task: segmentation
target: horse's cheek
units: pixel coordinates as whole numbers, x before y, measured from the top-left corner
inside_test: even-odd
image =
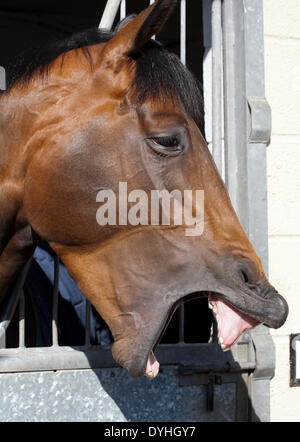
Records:
[[[28,221],[43,239],[50,241],[75,243],[79,241],[90,242],[99,236],[99,226],[96,220],[97,205],[95,188],[89,185],[89,169],[86,162],[75,159],[71,157],[59,158],[55,155],[50,155],[33,163],[28,172],[24,192],[24,207]]]

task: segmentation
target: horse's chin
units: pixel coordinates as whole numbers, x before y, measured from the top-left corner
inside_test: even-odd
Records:
[[[117,363],[118,363],[127,370],[132,377],[138,377],[146,375],[151,378],[156,377],[159,371],[159,364],[154,355],[151,344],[150,346],[144,344],[138,339],[125,338],[115,341],[112,348],[112,352],[113,356]]]
[[[159,363],[156,359],[154,352],[156,347],[159,343],[169,322],[178,306],[181,302],[176,302],[170,307],[165,306],[165,312],[160,311],[159,315],[156,316],[154,320],[137,330],[132,331],[124,336],[118,337],[115,341],[112,348],[112,354],[117,363],[118,363],[128,371],[131,376],[135,377],[146,376],[150,378],[153,378],[157,376],[159,372]]]

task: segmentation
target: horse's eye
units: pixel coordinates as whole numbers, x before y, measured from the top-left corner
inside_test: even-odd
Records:
[[[152,139],[156,144],[166,147],[173,148],[178,148],[180,144],[180,143],[177,137],[175,136],[169,136],[167,137],[156,137]]]
[[[174,156],[178,155],[183,152],[184,148],[184,147],[181,142],[181,138],[180,135],[172,135],[170,136],[163,136],[148,138],[147,141],[148,141],[151,148],[157,153],[167,156],[167,155]]]

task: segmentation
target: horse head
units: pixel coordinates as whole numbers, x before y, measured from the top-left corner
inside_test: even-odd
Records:
[[[40,239],[46,240],[60,257],[84,294],[108,324],[114,338],[113,353],[114,359],[134,376],[158,374],[158,366],[153,351],[175,308],[191,294],[208,296],[217,318],[220,343],[224,349],[230,347],[244,331],[261,323],[276,328],[283,324],[287,315],[287,304],[268,281],[261,262],[242,228],[231,204],[228,194],[199,128],[199,93],[195,79],[176,57],[151,38],[161,30],[177,2],[170,0],[159,0],[123,25],[110,39],[88,47],[88,56],[79,49],[68,51],[50,65],[47,78],[42,80],[37,72],[27,85],[17,84],[2,98],[7,116],[6,144],[10,146],[2,155],[6,168],[0,176],[3,190],[1,199],[3,232],[0,274],[2,281],[11,281],[12,269],[27,259]],[[153,222],[153,196],[157,191],[168,192],[173,205],[186,202],[196,223],[193,228],[184,215],[181,222],[175,222],[173,214],[169,223],[163,221],[162,212]],[[106,204],[107,224],[99,222],[105,211],[99,212],[99,201]],[[200,205],[204,210],[197,222],[197,215]],[[12,152],[14,152],[14,166],[9,168]],[[128,223],[130,208],[132,219],[141,221]],[[191,197],[200,189],[198,200]],[[141,205],[142,196],[148,203]]]

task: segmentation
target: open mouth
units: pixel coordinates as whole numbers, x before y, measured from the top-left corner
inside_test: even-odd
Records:
[[[286,302],[272,286],[262,281],[257,286],[256,291],[252,286],[235,289],[225,287],[225,290],[212,291],[204,290],[191,293],[183,297],[178,297],[174,304],[170,303],[167,308],[157,309],[155,313],[155,322],[149,322],[137,336],[135,331],[133,334],[115,341],[112,349],[115,360],[121,365],[128,370],[132,377],[144,375],[150,378],[154,378],[159,374],[160,365],[155,356],[155,350],[161,339],[176,309],[183,303],[194,298],[204,297],[208,298],[208,303],[216,319],[218,330],[218,342],[223,351],[229,350],[239,339],[244,332],[262,324],[274,328],[279,328],[285,322],[288,312],[288,307]]]
[[[206,296],[208,296],[209,308],[212,310],[217,322],[218,328],[218,342],[223,351],[228,351],[239,339],[245,331],[252,329],[261,323],[256,319],[241,312],[223,300],[220,296],[213,292],[206,292]],[[154,350],[163,334],[172,316],[173,312],[172,311],[158,340],[149,353],[145,370],[145,375],[150,378],[155,378],[159,372],[160,365],[154,354]]]
[[[201,297],[207,297],[209,293],[204,291],[202,292],[196,292],[186,295],[173,305],[170,310],[167,316],[164,324],[157,338],[155,339],[154,344],[149,353],[144,373],[146,376],[153,379],[158,375],[159,371],[160,365],[156,358],[154,354],[155,349],[161,340],[172,318],[174,313],[178,307],[184,303],[184,301],[190,300]]]

